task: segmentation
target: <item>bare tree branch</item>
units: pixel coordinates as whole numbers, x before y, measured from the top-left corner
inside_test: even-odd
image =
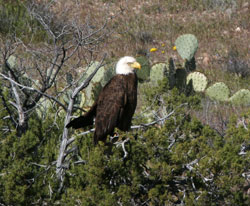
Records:
[[[39,90],[32,87],[29,87],[21,84],[17,82],[12,79],[1,73],[0,72],[0,76],[1,76],[5,79],[11,82],[11,84],[18,86],[23,89],[25,89],[33,91],[38,93],[42,96],[44,96],[48,98],[48,99],[52,99],[54,101],[59,105],[66,111],[67,107],[66,109],[66,106],[54,97],[45,93],[44,93]]]
[[[65,169],[63,165],[64,165],[66,154],[67,156],[67,148],[70,144],[70,143],[74,141],[74,139],[70,138],[72,139],[68,140],[68,130],[66,127],[66,126],[69,122],[72,114],[74,101],[76,96],[82,89],[86,88],[89,84],[89,83],[99,69],[105,64],[103,64],[105,57],[106,59],[106,54],[105,54],[102,59],[101,61],[94,71],[90,74],[88,78],[77,87],[74,90],[70,98],[68,106],[64,123],[65,126],[63,132],[60,148],[58,158],[57,157],[56,172],[57,176],[60,181],[61,184],[60,185],[59,191],[62,189],[64,180]]]
[[[75,106],[76,98],[80,91],[87,87],[96,73],[104,64],[107,53],[102,57],[100,63],[92,74],[82,82],[82,78],[84,74],[79,75],[76,70],[79,66],[89,66],[94,60],[99,59],[100,55],[98,50],[108,36],[112,33],[108,26],[110,19],[104,17],[102,23],[98,22],[93,28],[92,23],[89,19],[80,22],[78,17],[69,17],[66,7],[58,12],[54,11],[57,1],[41,1],[31,0],[23,4],[32,19],[37,20],[37,28],[45,36],[43,41],[33,42],[34,38],[36,34],[32,34],[30,40],[22,40],[22,37],[17,38],[16,36],[8,37],[5,39],[0,38],[0,44],[4,45],[4,49],[0,50],[1,56],[0,62],[7,65],[5,69],[0,71],[1,82],[8,92],[9,97],[5,97],[1,90],[0,95],[5,109],[8,113],[11,122],[16,128],[20,128],[20,126],[25,125],[24,129],[20,130],[20,136],[26,132],[28,127],[28,121],[31,115],[40,105],[47,104],[47,102],[41,102],[44,97],[60,107],[66,112],[64,122],[64,127],[60,141],[59,139],[60,148],[56,164],[56,172],[61,184],[60,191],[62,188],[65,171],[69,165],[70,159],[72,155],[72,143],[74,139],[68,137],[68,129],[65,127],[71,119],[73,110],[78,106]],[[72,71],[73,81],[69,84],[66,82],[64,76]],[[16,61],[14,66],[8,64],[8,60],[11,55],[15,57]],[[68,101],[61,101],[66,96]]]

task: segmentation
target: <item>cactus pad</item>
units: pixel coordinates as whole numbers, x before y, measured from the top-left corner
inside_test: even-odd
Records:
[[[194,73],[190,73],[187,77],[187,83],[188,85],[190,81],[192,81],[192,85],[195,92],[204,92],[206,88],[208,82],[207,77],[203,74],[199,72],[192,72]]]
[[[99,69],[92,79],[91,82],[97,83],[97,82],[99,83],[103,86],[110,80],[114,73],[114,69],[112,68],[107,68],[103,66],[104,67],[99,68]],[[86,69],[86,73],[83,76],[80,81],[82,82],[83,81],[90,75],[91,75],[96,68],[99,64],[99,62],[95,61],[96,62],[92,62],[90,66]]]
[[[155,84],[159,81],[157,80],[162,80],[164,77],[166,73],[167,69],[167,67],[168,65],[164,63],[158,63],[154,65],[153,65],[150,72],[150,81],[154,84]]]
[[[80,107],[82,107],[86,109],[92,106],[92,105],[96,99],[97,96],[102,87],[101,84],[102,83],[90,83],[88,86],[88,87],[81,91],[82,97],[81,95],[81,100]]]
[[[150,73],[150,64],[148,58],[144,56],[141,56],[135,59],[141,64],[142,68],[140,70],[136,70],[136,72],[139,82],[147,81],[149,79]]]
[[[206,95],[210,98],[214,100],[221,101],[228,101],[229,97],[230,91],[228,87],[225,83],[221,82],[217,82],[219,83],[216,83],[209,87],[206,91]]]
[[[44,97],[42,97],[39,101],[36,108],[36,112],[40,119],[41,117],[42,119],[46,118],[47,115],[51,115],[53,114],[49,112],[50,108],[54,107],[53,106],[52,100],[51,102],[49,99],[48,99]]]
[[[198,41],[196,37],[194,35],[190,34],[185,34],[180,36],[176,39],[175,43],[177,51],[182,58],[187,60],[190,61],[194,56],[197,50],[198,46]]]
[[[246,89],[242,89],[238,91],[233,95],[233,96],[229,98],[229,100],[232,104],[237,105],[242,105],[249,106],[250,104],[250,91]]]
[[[63,94],[63,100],[67,105],[69,102],[70,98],[72,94],[72,91],[68,91],[64,96]],[[74,106],[75,107],[79,107],[80,103],[81,103],[82,95],[80,92],[76,97],[75,99]]]
[[[103,67],[99,68],[99,69],[95,75],[92,79],[91,81],[94,82],[100,82],[103,78],[105,72],[105,68]],[[99,62],[95,61],[96,62],[92,62],[90,66],[88,67],[85,76],[84,74],[84,79],[86,79],[96,68],[99,64]]]
[[[16,57],[12,55],[8,58],[7,62],[9,65],[12,70],[16,65]]]
[[[112,77],[114,75],[115,71],[113,68],[114,67],[104,67],[104,66],[100,68],[92,79],[89,84],[85,89],[81,91],[81,100],[80,107],[87,109],[93,104],[100,91],[105,85]],[[99,64],[99,62],[93,62],[90,67],[86,69],[86,72],[81,79],[80,82],[84,81],[96,68]]]

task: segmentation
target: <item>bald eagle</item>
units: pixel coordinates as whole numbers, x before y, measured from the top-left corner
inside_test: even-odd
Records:
[[[129,56],[125,56],[119,60],[116,66],[116,74],[104,87],[100,93],[97,99],[88,112],[81,116],[69,122],[66,126],[67,128],[71,127],[75,129],[82,128],[88,126],[93,125],[95,118],[95,124],[94,143],[96,144],[100,141],[106,142],[107,135],[112,135],[113,137],[115,127],[116,127],[123,131],[127,131],[130,129],[132,117],[135,111],[137,103],[137,85],[138,83],[137,76],[134,69],[141,69],[141,66],[134,58]]]

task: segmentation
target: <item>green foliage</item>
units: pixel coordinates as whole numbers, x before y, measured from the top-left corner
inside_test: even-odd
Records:
[[[25,7],[26,0],[8,1],[4,0],[0,0],[0,34],[5,35],[3,36],[11,35],[15,34],[18,38],[22,38],[24,40],[30,41],[32,38],[32,41],[37,42],[41,41],[47,38],[46,32],[42,27],[38,21],[30,16]]]
[[[8,64],[6,65],[5,64],[0,67],[0,72],[2,72],[6,74],[7,72],[8,74],[8,71],[7,66],[9,67],[16,72],[18,72],[18,70],[16,68],[17,65],[16,58],[14,55],[10,55],[9,58],[8,58],[6,63]]]
[[[177,50],[183,52],[188,57],[182,69],[175,69],[173,62],[168,62],[166,72],[164,67],[153,73],[156,84],[145,86],[143,93],[143,107],[155,115],[150,119],[142,115],[139,107],[132,124],[141,124],[144,128],[124,133],[118,130],[119,140],[114,144],[108,141],[106,145],[101,144],[97,146],[93,146],[93,134],[74,136],[75,140],[71,145],[78,147],[74,152],[65,157],[69,163],[64,165],[66,173],[62,190],[58,192],[59,182],[56,178],[56,161],[60,145],[64,119],[58,117],[48,101],[44,101],[44,109],[40,112],[44,115],[36,116],[34,112],[30,118],[28,131],[22,137],[17,137],[15,130],[11,125],[9,117],[1,98],[8,99],[11,94],[0,86],[0,205],[126,205],[237,205],[241,206],[250,205],[249,190],[249,181],[246,177],[250,170],[250,155],[249,146],[250,128],[249,124],[250,112],[245,112],[242,118],[233,116],[227,125],[226,134],[221,134],[196,119],[194,113],[200,108],[200,99],[196,96],[183,94],[180,88],[186,80],[187,72],[192,71],[195,65],[195,44],[186,45],[189,41],[183,40]],[[0,11],[0,32],[2,36],[13,34],[18,38],[41,39],[46,36],[40,26],[36,26],[36,31],[32,25],[39,24],[28,15],[20,3],[25,1],[14,1],[0,0],[1,6]],[[187,7],[183,7],[183,1],[171,1],[161,2],[171,7],[173,11],[178,13],[188,7],[195,10],[205,4],[224,5],[234,1],[211,0],[207,1],[187,1]],[[96,75],[88,90],[88,94],[83,93],[81,98],[93,99],[113,71],[108,69],[108,75],[102,72]],[[218,83],[208,89],[212,97],[225,101],[229,96],[229,89],[224,85]],[[241,104],[243,100],[248,102],[249,91],[241,90],[229,99]],[[167,116],[166,120],[147,127],[143,124]],[[170,9],[161,6],[158,2],[153,8],[155,13]],[[124,152],[120,142],[129,139],[124,146],[128,154],[124,159]],[[30,85],[29,79],[23,76],[20,82],[26,85]],[[213,32],[207,33],[211,26],[203,30],[207,39]],[[8,60],[11,67],[16,67],[15,58]],[[183,30],[182,26],[173,21],[171,29],[178,26]],[[129,21],[138,29],[138,21]],[[72,76],[68,75],[68,84],[72,84]],[[7,101],[8,106],[12,110],[11,101]],[[240,118],[245,120],[242,124]],[[158,25],[161,30],[163,25]],[[196,24],[195,30],[199,31]],[[187,49],[182,51],[185,45]],[[86,74],[83,80],[90,74]]]
[[[15,132],[12,132],[1,137],[0,152],[0,169],[1,173],[0,178],[0,202],[7,205],[23,205],[38,204],[41,199],[46,199],[48,204],[50,201],[49,185],[55,188],[57,183],[54,178],[54,171],[50,170],[55,159],[56,158],[58,138],[58,128],[53,123],[54,119],[46,119],[43,123],[37,119],[34,115],[29,121],[29,125],[32,125],[30,129],[21,137],[16,136]]]
[[[49,115],[43,121],[34,115],[30,119],[30,127],[26,134],[18,138],[13,131],[0,136],[0,202],[5,205],[79,205],[144,205],[177,205],[183,203],[187,205],[249,205],[249,199],[244,188],[246,180],[242,174],[249,171],[250,151],[246,150],[244,154],[240,154],[243,144],[249,144],[250,126],[246,129],[238,124],[237,118],[233,117],[229,124],[224,137],[209,127],[204,125],[189,113],[200,108],[200,99],[196,96],[186,96],[175,88],[169,90],[168,78],[165,78],[154,87],[143,88],[145,106],[160,113],[157,115],[167,115],[173,112],[165,121],[141,130],[136,130],[125,133],[118,131],[120,138],[113,144],[109,140],[105,146],[102,142],[98,146],[93,146],[93,134],[75,137],[74,143],[78,149],[70,156],[66,171],[62,193],[57,192],[59,187],[55,172],[55,163],[58,153],[63,122],[61,118],[53,118]],[[120,143],[126,139],[125,148],[128,154],[124,159],[124,152]],[[139,124],[144,123],[144,119],[136,118],[132,124]],[[6,121],[0,120],[0,126],[6,125]],[[245,113],[244,118],[250,118],[250,113]],[[0,117],[4,116],[4,111],[1,107]]]
[[[193,58],[198,48],[198,41],[196,37],[192,34],[185,34],[180,36],[176,39],[175,43],[177,51],[181,57],[185,60],[185,59],[189,61]]]

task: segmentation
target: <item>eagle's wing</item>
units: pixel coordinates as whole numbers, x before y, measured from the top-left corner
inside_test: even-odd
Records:
[[[126,88],[124,84],[123,78],[119,76],[114,76],[111,80],[103,89],[98,98],[97,102],[97,106],[95,124],[95,131],[94,140],[96,144],[99,140],[104,141],[109,134],[112,135],[114,131],[114,128],[118,125],[119,121],[122,116],[124,112],[125,107],[127,103],[127,99]]]

